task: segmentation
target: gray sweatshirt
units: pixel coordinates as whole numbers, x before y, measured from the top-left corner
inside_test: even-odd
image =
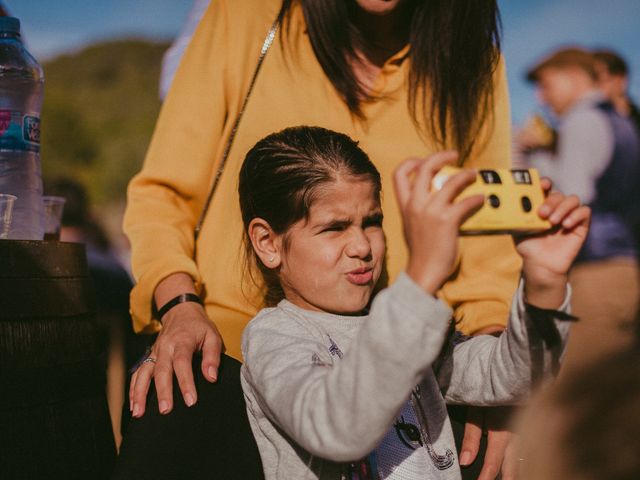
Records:
[[[538,334],[525,310],[521,282],[512,305],[508,328],[499,338],[485,335],[454,343],[437,377],[433,368],[448,335],[452,312],[446,304],[425,293],[404,273],[394,284],[377,295],[367,316],[343,316],[304,310],[285,300],[276,307],[262,310],[249,324],[243,334],[242,349],[245,362],[242,368],[241,377],[250,423],[259,448],[267,480],[330,479],[345,478],[349,463],[365,457],[377,447],[408,400],[414,405],[425,444],[432,459],[423,479],[460,479],[460,474],[454,441],[445,403],[492,405],[515,403],[530,391],[532,377],[530,343],[540,345]],[[544,373],[550,372],[552,352],[545,347],[536,354]],[[553,320],[561,338],[560,351],[565,347],[569,324]],[[560,311],[568,311],[568,295]]]

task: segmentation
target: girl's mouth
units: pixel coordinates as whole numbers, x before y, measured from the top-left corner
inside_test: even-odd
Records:
[[[370,267],[362,267],[347,273],[347,278],[349,282],[355,285],[365,285],[369,284],[372,280],[373,276],[373,269]]]

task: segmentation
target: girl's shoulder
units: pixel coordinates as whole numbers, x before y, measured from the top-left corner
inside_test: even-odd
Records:
[[[321,314],[311,315],[301,313],[299,308],[294,306],[285,301],[274,307],[262,308],[248,324],[243,334],[243,339],[266,334],[275,335],[298,336],[308,338],[322,337],[326,334],[315,320],[313,316],[321,316]]]
[[[289,304],[281,304],[276,307],[262,309],[249,323],[242,334],[242,353],[246,364],[254,363],[264,353],[278,350],[290,352],[295,356],[294,352],[303,352],[311,358],[316,354],[327,351],[327,341],[330,337],[321,322],[317,322],[313,315],[309,317]]]

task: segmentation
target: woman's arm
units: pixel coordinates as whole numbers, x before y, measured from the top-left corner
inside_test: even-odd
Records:
[[[158,309],[168,300],[185,293],[202,293],[199,267],[194,260],[194,228],[201,212],[215,171],[259,56],[261,43],[278,9],[277,3],[259,4],[261,9],[247,21],[245,14],[248,2],[220,0],[212,3],[203,18],[181,62],[174,82],[161,111],[142,171],[130,182],[124,228],[132,244],[132,264],[137,283],[131,294],[131,310],[136,331],[158,331],[161,325],[152,317],[154,297]],[[144,413],[145,398],[151,379],[155,378],[160,409],[164,414],[172,409],[172,376],[175,371],[186,404],[191,405],[197,401],[191,368],[191,356],[195,350],[203,350],[202,372],[209,381],[214,381],[222,343],[217,330],[200,305],[191,302],[177,305],[165,315],[161,332],[151,354],[157,363],[145,363],[134,376],[130,393],[131,407],[139,416]]]
[[[225,90],[225,67],[227,46],[229,42],[226,24],[226,1],[215,1],[203,18],[176,74],[175,83],[162,107],[142,169],[130,182],[123,228],[132,245],[132,269],[137,282],[131,296],[131,307],[136,331],[157,329],[158,325],[152,319],[152,302],[154,292],[161,280],[176,272],[186,273],[197,285],[200,281],[200,274],[193,258],[195,225],[208,191],[209,181],[212,177],[216,156],[222,142],[228,108]]]

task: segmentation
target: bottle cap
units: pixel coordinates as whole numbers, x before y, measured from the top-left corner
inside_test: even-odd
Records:
[[[13,17],[8,17],[0,17],[0,33],[13,33],[20,34],[20,19]]]

